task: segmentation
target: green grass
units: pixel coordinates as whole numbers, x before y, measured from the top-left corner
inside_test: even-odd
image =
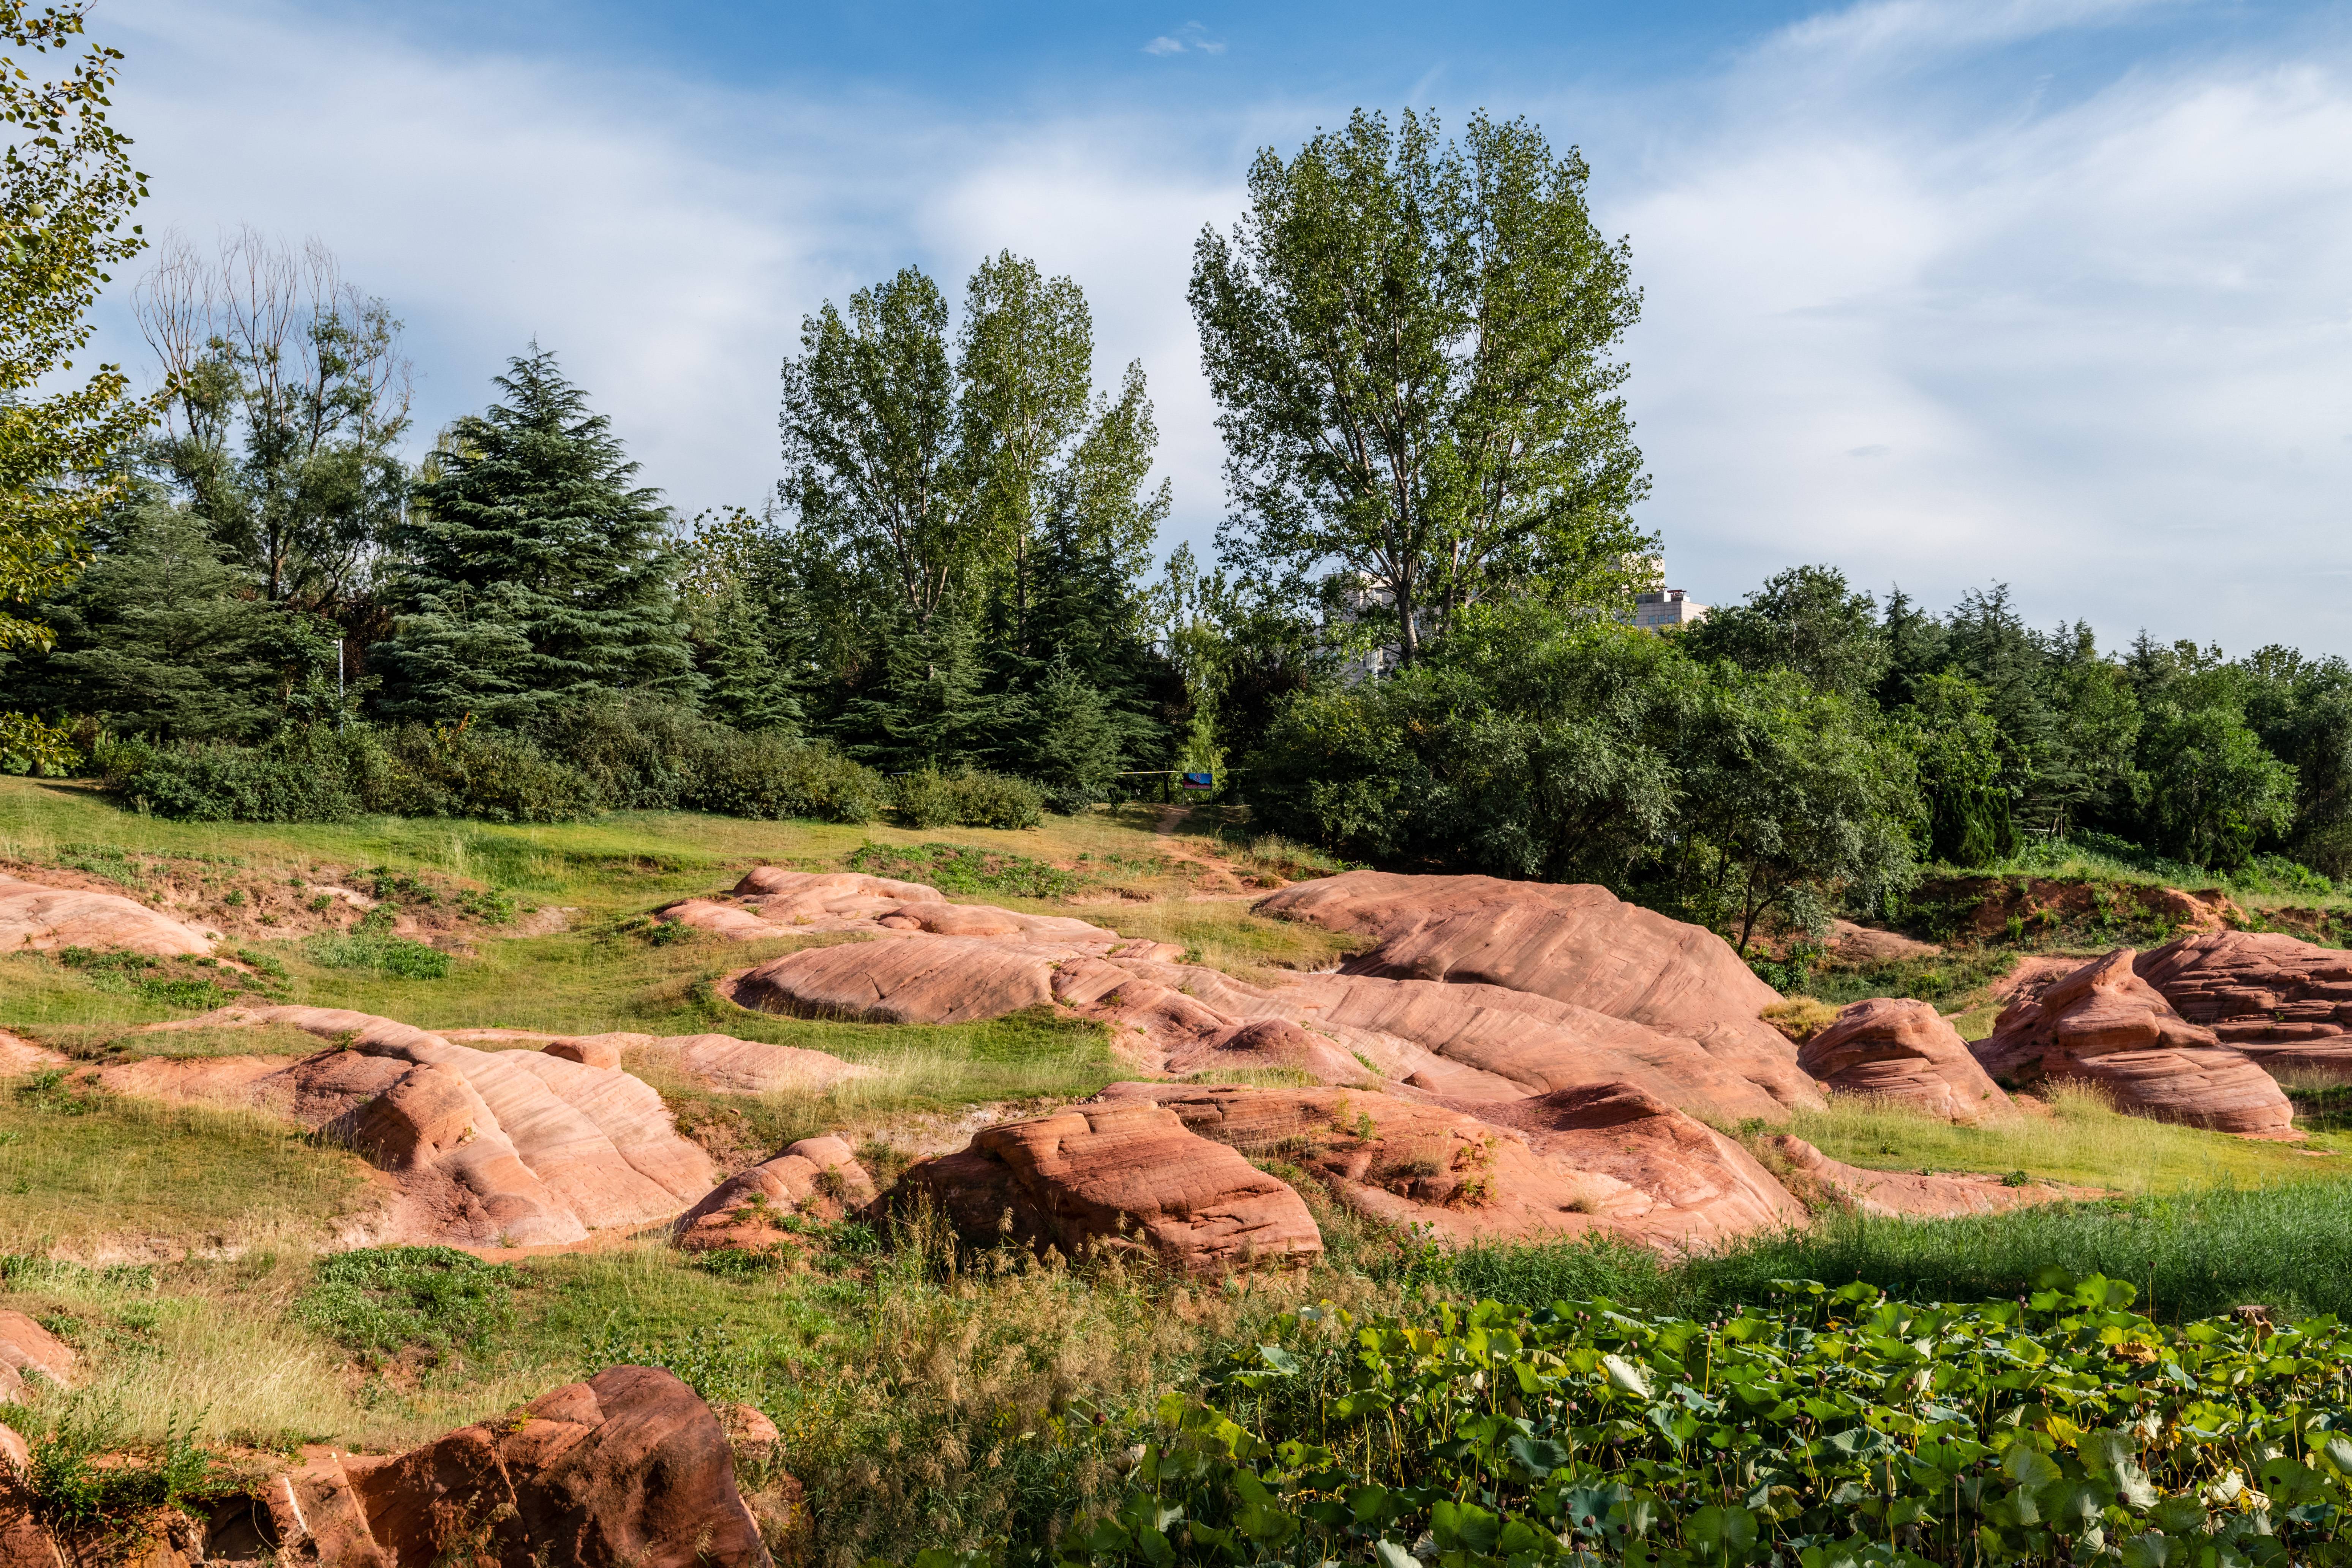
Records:
[[[2053,1099],[2053,1113],[1976,1127],[1958,1126],[1882,1101],[1839,1095],[1821,1110],[1798,1110],[1784,1130],[1811,1142],[1833,1159],[1868,1168],[2002,1174],[2015,1170],[2062,1184],[2133,1194],[2340,1181],[2352,1174],[2352,1139],[2325,1131],[2301,1145],[2259,1141],[2120,1114],[2094,1094],[2062,1090]]]
[[[324,1332],[348,1349],[376,1360],[420,1351],[437,1359],[452,1351],[478,1350],[511,1321],[514,1271],[510,1265],[487,1263],[464,1251],[446,1247],[394,1247],[360,1249],[330,1256],[317,1263],[315,1282],[295,1305],[294,1317]]]
[[[323,1238],[335,1220],[353,1212],[366,1200],[368,1169],[354,1154],[313,1144],[276,1120],[255,1112],[78,1091],[45,1073],[0,1080],[0,1252],[92,1257],[107,1253],[154,1256]]]

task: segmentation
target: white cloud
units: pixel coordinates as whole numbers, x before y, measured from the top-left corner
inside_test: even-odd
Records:
[[[1211,37],[1204,27],[1197,22],[1189,22],[1171,34],[1155,37],[1141,48],[1143,53],[1161,57],[1192,52],[1214,56],[1223,54],[1228,47],[1224,41]]]
[[[2248,647],[2275,639],[2352,653],[2352,608],[2311,583],[2352,575],[2352,536],[2343,529],[2352,464],[2331,436],[2351,423],[2352,89],[2342,63],[2232,58],[2126,73],[2068,105],[2018,117],[1995,71],[1973,104],[1957,105],[1904,79],[1832,69],[1866,23],[1952,10],[1901,4],[1864,8],[1785,34],[1737,69],[1726,95],[1740,104],[1710,136],[1651,163],[1648,188],[1620,191],[1604,224],[1632,235],[1647,305],[1632,346],[1633,390],[1675,582],[1722,599],[1795,561],[1832,561],[1874,588],[1895,582],[1941,605],[1968,586],[2005,578],[2036,620],[2084,616],[2111,641],[2141,628]],[[1801,89],[1801,118],[1779,107]]]

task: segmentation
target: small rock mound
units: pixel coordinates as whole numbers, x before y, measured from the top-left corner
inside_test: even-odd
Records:
[[[2221,1047],[2213,1032],[2180,1018],[2157,989],[2135,973],[2132,950],[2120,948],[2046,988],[2037,999],[2014,1001],[1999,1017],[1993,1036],[1971,1047],[1980,1064],[1998,1081],[2020,1084],[2072,1080],[2104,1086],[2122,1109],[2154,1118],[2252,1136],[2294,1137],[2292,1106],[2273,1079],[2242,1052]]]
[[[763,1251],[795,1239],[780,1221],[803,1213],[825,1221],[837,1221],[874,1202],[877,1193],[873,1182],[845,1142],[833,1136],[799,1140],[772,1158],[719,1184],[673,1223],[674,1245],[688,1252],[724,1249]]]
[[[74,1351],[22,1311],[0,1310],[0,1403],[22,1403],[26,1396],[31,1378],[41,1378],[61,1386],[69,1382],[76,1359]]]
[[[1150,1103],[1093,1103],[983,1130],[964,1151],[910,1165],[893,1194],[898,1201],[931,1200],[966,1244],[982,1247],[1011,1239],[1041,1249],[1049,1245],[1072,1258],[1102,1250],[1155,1256],[1171,1268],[1197,1275],[1266,1264],[1306,1261],[1322,1251],[1320,1233],[1298,1194],[1225,1146],[1196,1135],[1169,1110]]]
[[[2188,936],[2139,956],[2134,971],[2159,991],[2182,1018],[2210,1027],[2221,1042],[2240,1050],[2263,1066],[2339,1071],[2352,1079],[2352,952],[2326,948],[2283,934],[2224,931]]]
[[[123,896],[84,889],[57,888],[0,873],[0,952],[45,951],[71,947],[116,950],[159,957],[210,955],[219,933],[190,926]]]
[[[666,1370],[622,1365],[548,1393],[513,1417],[468,1426],[400,1456],[378,1459],[340,1458],[313,1449],[311,1464],[286,1479],[290,1544],[340,1568],[395,1568],[459,1560],[503,1564],[562,1563],[589,1568],[768,1568],[772,1562],[736,1486],[732,1453],[719,1417],[692,1389]]]
[[[1833,1089],[1895,1101],[1958,1124],[2015,1116],[2017,1108],[1986,1073],[1956,1029],[1926,1001],[1874,997],[1844,1007],[1831,1026],[1799,1047],[1799,1066]]]

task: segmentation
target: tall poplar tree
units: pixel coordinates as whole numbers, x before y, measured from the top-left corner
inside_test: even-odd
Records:
[[[1371,615],[1388,616],[1405,664],[1475,605],[1521,591],[1586,605],[1620,599],[1648,541],[1630,520],[1648,485],[1619,389],[1628,371],[1612,354],[1640,310],[1626,245],[1603,240],[1585,207],[1586,165],[1575,150],[1556,156],[1536,126],[1475,116],[1461,144],[1441,142],[1435,119],[1405,112],[1393,132],[1381,116],[1358,110],[1342,132],[1318,133],[1290,161],[1266,148],[1251,168],[1249,211],[1230,237],[1207,227],[1196,244],[1191,298],[1227,454],[1226,480],[1236,509],[1218,533],[1223,558],[1261,596],[1305,603],[1332,563],[1370,590]]]
[[[526,721],[555,702],[613,691],[643,689],[690,700],[699,688],[677,590],[677,563],[668,540],[669,515],[654,490],[631,486],[638,466],[626,458],[605,417],[589,412],[586,394],[562,377],[554,354],[535,347],[495,381],[505,400],[455,423],[395,535],[394,635],[377,656],[386,674],[385,710],[397,717],[455,718],[467,711],[500,723]]]

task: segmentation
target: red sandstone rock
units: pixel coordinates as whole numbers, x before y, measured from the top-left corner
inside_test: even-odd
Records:
[[[2037,999],[2014,1002],[2003,1011],[1990,1037],[1971,1047],[1980,1064],[1999,1081],[2028,1085],[2045,1080],[2074,1080],[2104,1085],[2122,1109],[2164,1120],[2253,1136],[2292,1136],[2292,1107],[2274,1081],[2242,1052],[2221,1047],[2212,1032],[2181,1019],[2155,987],[2134,973],[2132,950],[2120,948],[2045,989]]]
[[[1956,1029],[1926,1001],[1874,997],[1845,1007],[1831,1026],[1799,1047],[1800,1068],[1834,1089],[1892,1100],[1954,1122],[1966,1123],[2014,1116],[2014,1104],[1986,1073]]]
[[[2352,952],[2318,946],[2281,933],[2220,931],[2187,936],[2137,957],[2134,971],[2158,990],[2183,1018],[2210,1027],[2221,1043],[2240,1050],[2265,1068],[2292,1067],[2352,1075]]]
[[[1238,1070],[1286,1069],[1303,1073],[1323,1083],[1348,1083],[1375,1077],[1371,1069],[1339,1045],[1283,1018],[1265,1018],[1229,1027],[1212,1039],[1171,1052],[1164,1068],[1176,1077]]]
[[[1627,1190],[1606,1209],[1612,1225],[1635,1240],[1680,1250],[1707,1246],[1745,1235],[1803,1225],[1804,1210],[1775,1178],[1738,1143],[1634,1085],[1617,1082],[1561,1090],[1508,1104],[1475,1107],[1481,1118],[1524,1132],[1534,1151],[1557,1168],[1619,1181]]]
[[[1397,1226],[1422,1226],[1448,1241],[1524,1239],[1605,1229],[1663,1248],[1685,1248],[1804,1222],[1803,1210],[1762,1166],[1729,1140],[1631,1085],[1604,1085],[1503,1102],[1437,1100],[1329,1089],[1284,1089],[1123,1083],[1104,1090],[1105,1101],[1152,1100],[1174,1111],[1190,1130],[1261,1158],[1281,1158],[1299,1167],[1350,1208]]]
[[[29,1447],[23,1437],[12,1428],[0,1423],[0,1469],[11,1472],[20,1477],[26,1473],[29,1465]]]
[[[551,1056],[604,1068],[625,1068],[631,1059],[659,1065],[719,1092],[752,1094],[786,1090],[816,1093],[845,1079],[869,1076],[872,1070],[822,1052],[751,1040],[717,1033],[667,1037],[630,1032],[611,1032],[591,1036],[556,1036],[536,1031],[484,1028],[442,1032],[451,1044],[538,1047]]]
[[[424,1568],[462,1550],[470,1560],[506,1564],[554,1563],[594,1568],[765,1568],[772,1562],[736,1487],[732,1457],[719,1417],[690,1388],[665,1370],[623,1365],[542,1395],[516,1418],[467,1426],[392,1459],[341,1463],[366,1523],[367,1541],[346,1548],[345,1563],[378,1562],[387,1568]]]
[[[209,956],[218,934],[193,927],[122,896],[83,889],[58,889],[0,873],[0,952],[78,947],[117,950],[158,956]]]
[[[297,1061],[221,1058],[180,1063],[152,1059],[100,1070],[100,1080],[125,1090],[256,1104],[347,1137],[365,1154],[399,1177],[406,1206],[394,1227],[403,1237],[477,1245],[535,1246],[577,1242],[593,1229],[668,1219],[710,1189],[714,1173],[707,1153],[679,1133],[656,1092],[634,1076],[529,1050],[479,1051],[391,1019],[335,1009],[265,1005],[223,1009],[193,1022],[215,1026],[246,1023],[290,1025],[346,1047]]]
[[[729,1248],[763,1250],[792,1239],[779,1222],[786,1216],[803,1213],[830,1222],[873,1203],[877,1195],[873,1182],[842,1139],[828,1136],[796,1141],[774,1157],[719,1184],[673,1223],[674,1244],[688,1252]]]
[[[1370,937],[1374,945],[1342,966],[1345,973],[1495,985],[1568,1003],[1689,1039],[1785,1106],[1820,1104],[1819,1092],[1795,1065],[1793,1047],[1758,1015],[1779,999],[1718,936],[1622,901],[1601,888],[1507,881],[1486,877],[1426,877],[1362,871],[1293,885],[1257,903],[1256,911]]]
[[[69,1381],[76,1358],[73,1350],[20,1310],[0,1310],[0,1401],[19,1402],[27,1391],[29,1381],[37,1375],[61,1386]]]
[[[60,1559],[33,1514],[34,1498],[24,1479],[26,1461],[18,1458],[0,1466],[0,1568],[58,1568]],[[15,1439],[13,1449],[22,1449],[22,1440],[10,1431],[8,1436]]]
[[[908,1170],[898,1191],[905,1200],[928,1195],[969,1245],[984,1246],[1009,1239],[1076,1256],[1097,1250],[1150,1251],[1174,1268],[1200,1274],[1265,1263],[1301,1262],[1321,1253],[1320,1233],[1297,1192],[1253,1167],[1234,1150],[1192,1134],[1169,1111],[1150,1103],[1109,1103],[1081,1106],[985,1130],[963,1152],[918,1163]]]
[[[1823,1196],[1879,1216],[1940,1217],[1994,1213],[2042,1203],[2094,1199],[2106,1195],[2100,1189],[2038,1184],[2011,1187],[1997,1177],[1967,1173],[1921,1173],[1863,1169],[1830,1159],[1805,1140],[1780,1134],[1769,1142],[1791,1169],[1790,1181],[1801,1186],[1811,1185]]]

